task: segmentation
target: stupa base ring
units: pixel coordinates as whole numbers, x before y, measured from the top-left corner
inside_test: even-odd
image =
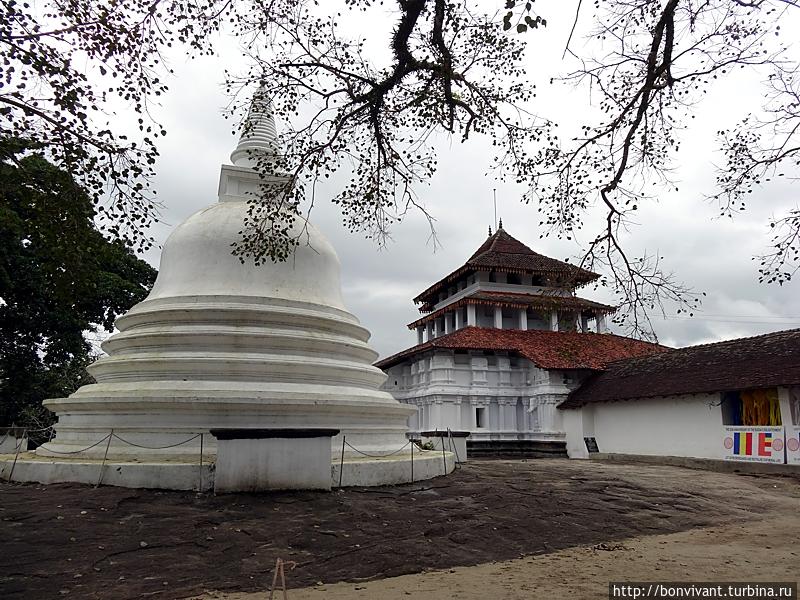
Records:
[[[188,462],[184,460],[134,461],[107,460],[103,466],[102,459],[74,458],[54,458],[38,456],[32,452],[21,453],[14,464],[15,455],[0,455],[0,480],[7,481],[13,468],[12,480],[16,482],[49,484],[72,483],[92,485],[100,484],[120,487],[196,491],[214,491],[215,463]],[[340,484],[340,466],[342,464],[341,487],[396,485],[412,482],[412,458],[409,452],[381,458],[346,456],[343,463],[333,457],[331,463],[331,488],[337,488]],[[420,481],[452,473],[455,467],[455,457],[452,453],[430,452],[415,452],[413,458],[413,482]]]

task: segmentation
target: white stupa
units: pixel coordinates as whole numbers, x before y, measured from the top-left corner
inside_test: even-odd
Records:
[[[339,260],[329,241],[310,223],[298,220],[293,231],[301,241],[289,261],[258,266],[232,255],[232,245],[240,239],[249,200],[263,192],[263,184],[282,183],[281,175],[265,180],[253,169],[256,159],[267,161],[279,152],[271,106],[258,91],[250,111],[249,122],[231,159],[234,165],[222,165],[218,202],[190,216],[171,233],[163,248],[159,275],[149,296],[116,321],[119,331],[102,345],[107,354],[89,368],[97,383],[83,387],[67,398],[48,400],[43,404],[58,416],[55,439],[36,450],[37,457],[54,457],[62,461],[106,456],[113,461],[197,461],[200,438],[181,444],[197,433],[204,433],[204,452],[213,456],[216,442],[208,430],[220,428],[336,428],[342,432],[332,439],[332,453],[338,465],[344,434],[349,444],[368,454],[386,454],[405,445],[409,409],[379,388],[386,376],[371,363],[378,357],[368,344],[369,333],[345,307],[341,296]],[[383,477],[374,468],[362,483],[387,483],[402,480],[396,472]],[[116,437],[83,451],[113,430]],[[425,469],[417,457],[416,479],[424,477]],[[348,446],[346,455],[354,461],[357,455]]]

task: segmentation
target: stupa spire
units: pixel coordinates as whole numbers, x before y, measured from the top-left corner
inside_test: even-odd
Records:
[[[255,167],[259,158],[278,158],[279,150],[274,115],[274,109],[262,83],[254,94],[238,145],[229,158],[235,166]]]

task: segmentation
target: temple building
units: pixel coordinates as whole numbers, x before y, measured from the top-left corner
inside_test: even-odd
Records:
[[[591,374],[612,361],[664,351],[665,347],[612,334],[607,331],[607,319],[616,311],[615,307],[577,296],[577,290],[599,278],[597,274],[562,261],[539,254],[506,232],[501,224],[463,265],[413,298],[423,316],[407,326],[417,332],[417,345],[376,363],[389,375],[383,387],[401,402],[417,408],[408,422],[413,435],[426,430],[447,429],[470,432],[470,450],[565,453],[565,433],[558,405]]]

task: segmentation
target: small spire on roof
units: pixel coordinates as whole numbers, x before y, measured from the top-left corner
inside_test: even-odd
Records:
[[[501,217],[499,221],[498,230],[504,229],[503,228],[503,224],[502,219]]]
[[[492,230],[491,226],[489,226],[488,233],[489,237],[493,236],[492,235]]]

